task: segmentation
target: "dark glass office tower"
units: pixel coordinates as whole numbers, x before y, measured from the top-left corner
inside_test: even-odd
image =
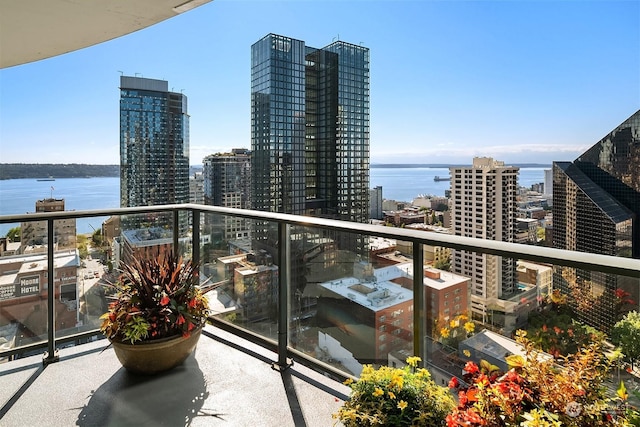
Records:
[[[369,196],[369,48],[339,41],[321,49],[306,46],[303,41],[270,33],[252,46],[252,108],[251,127],[252,148],[253,207],[258,210],[318,216],[365,223],[368,219]]]
[[[120,178],[121,207],[128,207],[183,203],[189,203],[189,117],[187,113],[187,97],[181,93],[168,92],[168,81],[135,77],[121,76],[120,85],[120,159],[121,163]],[[181,228],[186,228],[186,221],[180,221]]]
[[[640,111],[638,111],[573,162],[553,162],[553,245],[557,248],[608,255],[640,258]],[[620,317],[624,311],[635,307],[622,307],[615,290],[621,289],[630,293],[637,306],[640,295],[638,282],[625,277],[570,268],[555,268],[554,275],[554,287],[570,296],[581,320],[607,332]]]
[[[322,49],[306,46],[304,41],[274,34],[269,34],[251,46],[251,95],[252,207],[256,210],[314,216],[357,222],[367,222],[369,215],[369,48],[338,41]],[[306,286],[305,264],[310,252],[318,248],[318,242],[363,256],[367,254],[366,241],[362,236],[343,233],[336,234],[326,230],[313,236],[307,234],[308,230],[291,231],[297,238],[292,240],[291,280],[300,291]],[[256,222],[251,232],[254,250],[267,250],[278,264],[278,236],[272,224]]]

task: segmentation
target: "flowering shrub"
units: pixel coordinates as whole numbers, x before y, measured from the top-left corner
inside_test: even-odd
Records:
[[[409,357],[407,361],[408,365],[401,369],[385,366],[375,369],[370,365],[365,365],[360,377],[357,381],[346,380],[351,389],[350,399],[346,401],[334,417],[338,419],[347,427],[388,426],[444,426],[444,418],[454,409],[455,404],[448,390],[435,384],[427,370],[416,366],[421,360],[417,357]]]
[[[457,348],[459,342],[473,335],[476,329],[476,326],[474,322],[470,320],[468,316],[464,314],[461,314],[456,316],[446,324],[436,326],[434,333],[435,338],[442,343]]]
[[[468,426],[524,427],[559,426],[586,427],[627,425],[624,404],[626,392],[619,390],[617,400],[606,399],[603,383],[607,376],[609,363],[597,344],[585,347],[574,355],[557,359],[549,358],[533,348],[533,344],[526,340],[524,332],[519,332],[518,341],[525,346],[526,356],[508,356],[507,361],[511,369],[505,374],[498,372],[496,367],[484,363],[479,366],[472,362],[466,362],[464,380],[470,386],[463,386],[453,379],[449,385],[458,391],[459,405],[447,418],[447,427]]]
[[[164,252],[151,259],[135,259],[130,263],[122,265],[122,274],[116,283],[111,285],[115,291],[115,300],[109,304],[109,311],[102,315],[101,331],[109,338],[117,341],[134,343],[144,340],[151,340],[178,335],[189,336],[191,331],[205,323],[208,313],[208,303],[198,287],[198,267],[190,261],[184,261],[169,252]]]

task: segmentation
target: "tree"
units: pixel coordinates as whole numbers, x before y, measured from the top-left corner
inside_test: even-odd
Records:
[[[619,346],[626,357],[630,361],[632,368],[636,359],[640,358],[640,314],[636,311],[631,311],[624,316],[622,320],[618,321],[614,326],[611,333],[611,338],[613,343]]]
[[[98,230],[95,230],[91,237],[92,242],[94,246],[98,247],[102,246],[103,241],[101,229],[96,229]]]
[[[19,242],[21,239],[21,230],[19,226],[11,228],[7,233],[6,236],[10,241],[15,242]]]

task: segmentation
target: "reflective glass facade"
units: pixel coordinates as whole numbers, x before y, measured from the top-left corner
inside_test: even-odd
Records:
[[[168,81],[122,76],[120,84],[120,149],[121,207],[131,207],[189,202],[189,118],[187,112],[187,99],[185,95],[168,91]]]
[[[553,246],[562,249],[609,255],[640,258],[640,111],[638,111],[573,162],[555,162],[553,166]],[[638,286],[618,276],[557,267],[554,276],[554,287],[569,295],[575,296],[579,301],[575,303],[582,320],[605,331],[613,325],[620,315],[614,291],[620,288],[632,294],[633,301],[638,301],[640,296]]]
[[[252,181],[253,208],[259,210],[319,216],[358,222],[367,222],[369,211],[369,49],[339,41],[320,50],[307,46],[302,41],[270,33],[252,46],[252,93],[251,97]]]

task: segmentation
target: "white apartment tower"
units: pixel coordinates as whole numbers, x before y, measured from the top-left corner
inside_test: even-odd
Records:
[[[251,154],[249,150],[242,148],[238,148],[229,153],[220,153],[209,155],[203,159],[204,203],[208,205],[242,209],[249,209],[251,205],[251,194],[250,190],[251,178]],[[206,230],[211,233],[214,242],[220,242],[224,240],[248,238],[250,233],[248,220],[244,218],[221,215],[207,215],[205,222],[208,226]]]
[[[473,158],[473,165],[469,167],[451,167],[451,197],[450,205],[452,234],[462,236],[484,239],[513,242],[515,231],[517,182],[519,167],[504,166],[504,162],[485,157]],[[457,274],[471,278],[470,287],[470,304],[473,318],[487,322],[492,303],[498,299],[506,299],[515,292],[517,283],[516,260],[497,256],[466,251],[454,250],[452,254],[451,271]]]

